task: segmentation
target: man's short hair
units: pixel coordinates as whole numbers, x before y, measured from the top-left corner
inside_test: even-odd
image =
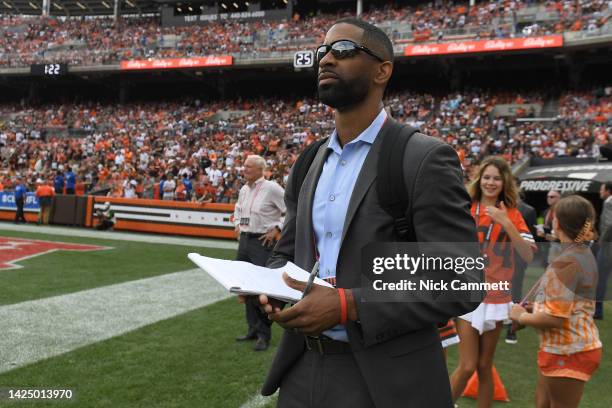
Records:
[[[266,167],[266,162],[264,158],[258,155],[248,155],[245,161],[249,160],[253,161],[256,165],[262,169],[265,169]]]
[[[612,193],[612,181],[608,181],[604,183],[605,188],[608,192]]]
[[[365,30],[362,39],[362,45],[368,48],[378,55],[384,60],[393,62],[394,52],[392,43],[386,33],[376,26],[360,19],[353,17],[348,17],[336,21],[333,25],[340,24],[349,24]]]

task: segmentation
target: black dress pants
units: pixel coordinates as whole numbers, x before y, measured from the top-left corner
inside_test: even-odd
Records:
[[[26,220],[24,214],[24,199],[22,198],[18,198],[15,200],[17,209],[15,217],[15,223],[24,222],[25,224]]]
[[[259,239],[261,234],[242,233],[240,237],[239,246],[236,260],[249,262],[259,266],[265,266],[274,246],[265,247]],[[263,340],[270,341],[271,335],[271,326],[272,322],[268,319],[266,314],[262,312],[259,307],[259,301],[256,296],[247,297],[245,304],[246,314],[246,318],[248,326],[248,335],[255,335]]]

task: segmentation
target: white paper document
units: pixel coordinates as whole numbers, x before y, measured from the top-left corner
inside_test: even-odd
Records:
[[[232,293],[243,295],[254,295],[265,294],[270,297],[289,302],[294,303],[300,300],[302,296],[302,292],[291,288],[285,284],[282,275],[285,271],[291,278],[307,283],[310,273],[290,262],[281,268],[272,269],[255,265],[248,262],[219,259],[204,256],[194,253],[189,253],[188,258]],[[322,286],[333,287],[328,282],[316,277],[314,283]]]

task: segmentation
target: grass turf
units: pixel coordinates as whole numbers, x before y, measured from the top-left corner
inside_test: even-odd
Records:
[[[231,250],[158,244],[113,240],[103,240],[77,237],[59,236],[8,231],[0,231],[0,236],[105,246],[114,248],[108,250],[83,252],[59,251],[17,262],[24,268],[5,270],[0,270],[0,305],[9,304],[58,295],[180,271],[197,268],[187,257],[187,253],[196,252],[209,256],[230,259],[234,257],[235,251]]]
[[[106,341],[82,348],[78,350],[0,375],[0,388],[49,388],[72,389],[76,398],[72,402],[64,401],[59,405],[88,407],[238,407],[253,397],[258,391],[278,340],[279,328],[275,329],[271,349],[265,352],[254,352],[250,350],[253,343],[236,343],[233,338],[245,330],[244,309],[233,298],[223,301]],[[1,405],[25,407],[58,406],[57,401],[9,403],[5,400]]]
[[[238,407],[255,395],[258,391],[277,344],[280,331],[275,327],[271,350],[261,353],[250,351],[251,344],[235,343],[233,337],[244,330],[243,308],[233,298],[218,303],[73,352],[0,375],[0,388],[71,388],[75,394],[75,401],[58,404],[88,407]],[[536,375],[535,356],[537,344],[534,330],[520,331],[518,345],[506,345],[501,339],[496,354],[496,365],[510,396],[510,404],[496,403],[495,406],[532,407]],[[581,407],[592,408],[606,408],[612,405],[607,387],[612,369],[609,359],[604,359],[599,370],[587,385]],[[609,320],[600,325],[603,343],[608,344],[612,339]],[[57,402],[38,402],[5,405],[23,407],[58,406]],[[457,347],[449,349],[449,371],[456,365]],[[476,407],[475,401],[463,397],[459,402],[460,407]],[[612,309],[608,304],[607,312],[612,315]],[[274,399],[266,407],[275,406]]]
[[[13,403],[0,400],[0,406],[36,407],[45,406],[104,407],[238,407],[257,394],[265,373],[272,359],[280,331],[275,326],[271,350],[261,353],[251,352],[251,344],[234,343],[233,337],[245,331],[243,307],[233,299],[229,299],[72,352],[8,372],[0,375],[0,388],[71,388],[76,395],[73,402],[42,401]],[[0,272],[0,287],[7,290],[0,291],[0,305],[82,290],[193,268],[185,256],[191,247],[66,237],[56,237],[60,241],[113,246],[115,250],[78,254],[59,252],[21,262],[24,269]],[[535,331],[528,329],[519,332],[519,345],[507,345],[500,339],[495,359],[497,368],[510,396],[511,403],[494,405],[520,408],[532,407],[537,371],[535,362],[538,342]],[[605,353],[599,370],[587,385],[581,407],[592,408],[609,408],[612,404],[608,388],[612,365]],[[612,341],[612,306],[609,302],[606,306],[607,320],[597,323],[605,346]],[[197,248],[197,252],[228,258],[233,257],[233,251]],[[51,240],[51,236],[3,231],[0,235]],[[457,346],[449,349],[449,372],[455,368],[457,359]],[[525,284],[526,291],[541,271],[533,268],[528,274]],[[474,400],[463,398],[459,401],[460,408],[477,406]],[[275,406],[273,398],[266,406]]]

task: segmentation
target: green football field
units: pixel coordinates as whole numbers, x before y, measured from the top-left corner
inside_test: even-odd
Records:
[[[268,351],[259,353],[251,351],[252,344],[235,343],[234,337],[246,331],[243,307],[186,258],[189,252],[230,259],[234,257],[234,250],[166,244],[5,231],[0,224],[0,237],[32,239],[103,246],[107,249],[86,252],[58,251],[16,262],[21,268],[0,270],[0,395],[0,406],[31,407],[53,406],[92,407],[272,407],[276,399],[258,398],[258,391],[278,343],[280,328],[274,327],[272,346]],[[532,407],[536,375],[537,336],[533,330],[520,331],[518,345],[507,345],[501,339],[496,356],[496,365],[512,402],[495,406]],[[605,350],[601,367],[587,386],[581,407],[612,408],[612,398],[608,388],[612,377],[612,361]],[[73,399],[69,401],[11,401],[5,397],[9,389],[60,389],[73,391]],[[606,307],[608,320],[598,323],[604,349],[612,340],[612,308],[609,302]],[[451,347],[449,354],[449,371],[456,365],[457,347]],[[460,399],[459,407],[476,407],[474,400]]]

